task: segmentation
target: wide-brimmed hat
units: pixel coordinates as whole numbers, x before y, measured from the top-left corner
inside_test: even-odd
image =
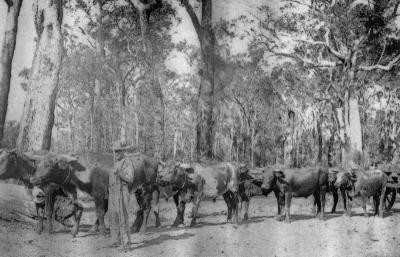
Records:
[[[135,148],[133,146],[122,143],[119,141],[113,143],[113,150],[116,152],[127,151],[131,151]]]

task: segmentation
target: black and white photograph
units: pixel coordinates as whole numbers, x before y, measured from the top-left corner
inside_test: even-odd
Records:
[[[400,257],[400,131],[400,0],[0,0],[0,257],[102,257],[155,256],[178,257],[204,256],[339,257]]]

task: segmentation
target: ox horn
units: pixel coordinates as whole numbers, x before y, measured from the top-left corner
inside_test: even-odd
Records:
[[[32,152],[25,152],[24,155],[29,159],[35,161],[40,161],[45,159],[47,157],[44,155],[39,155]]]
[[[85,171],[86,169],[86,167],[81,164],[78,159],[69,155],[58,155],[57,157],[57,161],[64,161],[70,164],[72,168],[76,171]]]

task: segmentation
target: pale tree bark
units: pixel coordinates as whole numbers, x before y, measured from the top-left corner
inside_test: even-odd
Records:
[[[92,92],[93,103],[91,107],[92,134],[91,145],[91,151],[96,152],[100,152],[102,148],[101,126],[103,114],[101,109],[102,99],[102,90],[104,82],[102,78],[103,74],[102,64],[104,63],[105,57],[105,43],[103,27],[103,18],[104,14],[103,7],[106,1],[104,0],[98,0],[96,4],[99,10],[99,15],[97,19],[99,25],[98,30],[96,35],[98,44],[97,42],[96,48],[97,56],[96,64],[99,66],[95,70],[97,71],[95,75],[94,82],[94,88]]]
[[[12,63],[16,42],[17,33],[18,27],[18,18],[22,3],[22,0],[6,0],[7,7],[6,20],[5,31],[2,46],[1,44],[0,61],[0,144],[3,138],[4,127],[8,104],[8,99],[10,87]]]
[[[201,79],[198,95],[197,116],[196,136],[197,140],[196,150],[198,160],[203,155],[209,158],[212,158],[212,149],[214,137],[213,129],[214,89],[214,82],[215,64],[214,60],[215,52],[215,36],[212,27],[212,0],[201,0],[202,5],[201,22],[200,22],[188,0],[182,0],[187,12],[190,17],[199,39],[202,54]]]
[[[139,15],[139,20],[141,32],[142,42],[143,51],[145,52],[147,61],[150,67],[150,71],[152,75],[152,90],[154,94],[160,101],[159,105],[161,114],[159,120],[156,124],[160,123],[161,129],[161,140],[162,154],[161,158],[165,161],[166,157],[165,128],[165,108],[164,97],[160,83],[157,76],[156,65],[153,54],[153,42],[149,41],[147,36],[148,30],[148,17],[150,16],[151,12],[161,7],[161,0],[152,0],[145,3],[139,0],[128,0],[131,4],[137,11]]]
[[[61,62],[63,49],[61,28],[62,16],[62,0],[37,0],[35,8],[36,14],[36,18],[35,22],[38,36],[38,41],[33,60],[26,98],[23,111],[19,134],[17,141],[17,147],[19,151],[50,149],[52,129],[54,124],[54,115],[55,101],[58,88],[58,78]]]

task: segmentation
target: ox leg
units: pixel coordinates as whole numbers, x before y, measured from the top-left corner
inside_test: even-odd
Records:
[[[338,201],[339,196],[338,194],[338,190],[332,186],[332,190],[330,191],[332,191],[333,201],[333,206],[331,210],[331,213],[335,213],[336,211],[336,209]]]
[[[105,227],[104,220],[105,212],[106,206],[105,208],[105,203],[104,199],[95,199],[96,210],[97,218],[96,222],[92,228],[91,232],[92,231],[96,233],[98,228],[100,232],[102,235],[105,235]]]
[[[47,226],[45,230],[46,233],[52,233],[53,229],[52,222],[53,211],[55,202],[55,196],[56,198],[55,192],[55,188],[49,187],[45,189],[45,206],[47,222]]]
[[[43,231],[43,221],[45,210],[45,204],[41,203],[35,203],[36,210],[38,218],[38,220],[36,228],[36,232],[39,234],[41,234]]]
[[[196,224],[197,214],[199,208],[200,202],[202,198],[202,193],[195,193],[194,196],[194,198],[192,210],[192,219],[190,225],[192,227]]]
[[[242,198],[242,203],[244,203],[244,211],[243,220],[248,220],[248,212],[250,199],[249,198],[245,193],[241,198]]]
[[[319,216],[318,215],[321,211],[321,201],[319,192],[315,192],[313,193],[314,201],[315,205],[317,206],[315,214],[315,216]]]
[[[286,223],[290,223],[290,208],[292,195],[291,192],[287,192],[286,194],[285,192],[285,221]]]
[[[76,190],[73,194],[73,196],[74,202],[73,200],[74,208],[74,213],[75,223],[73,228],[71,232],[72,236],[75,237],[79,231],[79,226],[81,218],[83,211],[83,207],[82,205],[78,203],[77,198],[77,193]]]
[[[157,227],[161,226],[161,224],[159,218],[159,200],[160,192],[158,190],[154,190],[152,196],[151,205],[151,209],[152,209],[156,220],[155,223],[155,227]]]
[[[176,227],[180,225],[181,224],[183,224],[184,220],[185,203],[184,201],[180,201],[180,194],[178,193],[173,196],[174,202],[176,206],[177,211],[177,215],[175,220],[173,224],[173,227]]]
[[[97,205],[96,208],[96,218],[97,216],[95,223],[94,223],[89,231],[89,233],[97,233],[97,232],[99,228],[99,214],[97,209]]]
[[[374,216],[378,215],[379,213],[378,209],[379,207],[379,202],[380,198],[379,195],[374,195],[373,198],[374,214]]]
[[[227,223],[229,223],[231,221],[232,217],[232,201],[229,190],[228,192],[224,193],[223,196],[224,199],[227,205],[228,210],[227,217]]]
[[[238,209],[239,202],[238,193],[236,192],[232,192],[231,195],[232,199],[232,203],[233,219],[233,223],[238,224],[239,224],[239,220]]]
[[[345,191],[345,194],[348,201],[347,210],[347,214],[350,218],[352,214],[351,215],[351,210],[352,206],[353,198],[349,196],[349,192],[347,191]]]
[[[144,200],[142,190],[137,190],[135,191],[135,195],[139,208],[139,209],[136,213],[136,217],[134,222],[132,225],[131,229],[131,233],[135,233],[139,232],[143,222],[143,211],[145,207],[144,206]]]
[[[324,218],[325,211],[326,195],[326,186],[321,186],[321,188],[319,194],[321,206],[320,219],[320,220],[324,220],[325,216]],[[337,204],[337,199],[336,202]]]
[[[343,200],[344,209],[346,212],[347,208],[346,201],[347,197],[346,196],[346,192],[344,188],[340,188],[341,195]]]
[[[368,217],[368,215],[366,207],[367,197],[363,195],[361,195],[362,207],[364,212],[364,216],[367,217]]]
[[[382,189],[380,193],[379,210],[379,217],[383,218],[384,209],[385,195],[386,189],[386,185],[382,187]]]
[[[277,206],[277,213],[276,217],[275,217],[277,221],[281,221],[282,219],[281,213],[283,208],[284,208],[284,195],[282,195],[279,191],[275,190],[274,189],[275,198],[276,196]]]
[[[151,209],[152,197],[152,193],[153,193],[150,189],[146,189],[144,192],[144,206],[143,213],[142,224],[139,232],[140,234],[144,234],[146,232],[148,219]]]

